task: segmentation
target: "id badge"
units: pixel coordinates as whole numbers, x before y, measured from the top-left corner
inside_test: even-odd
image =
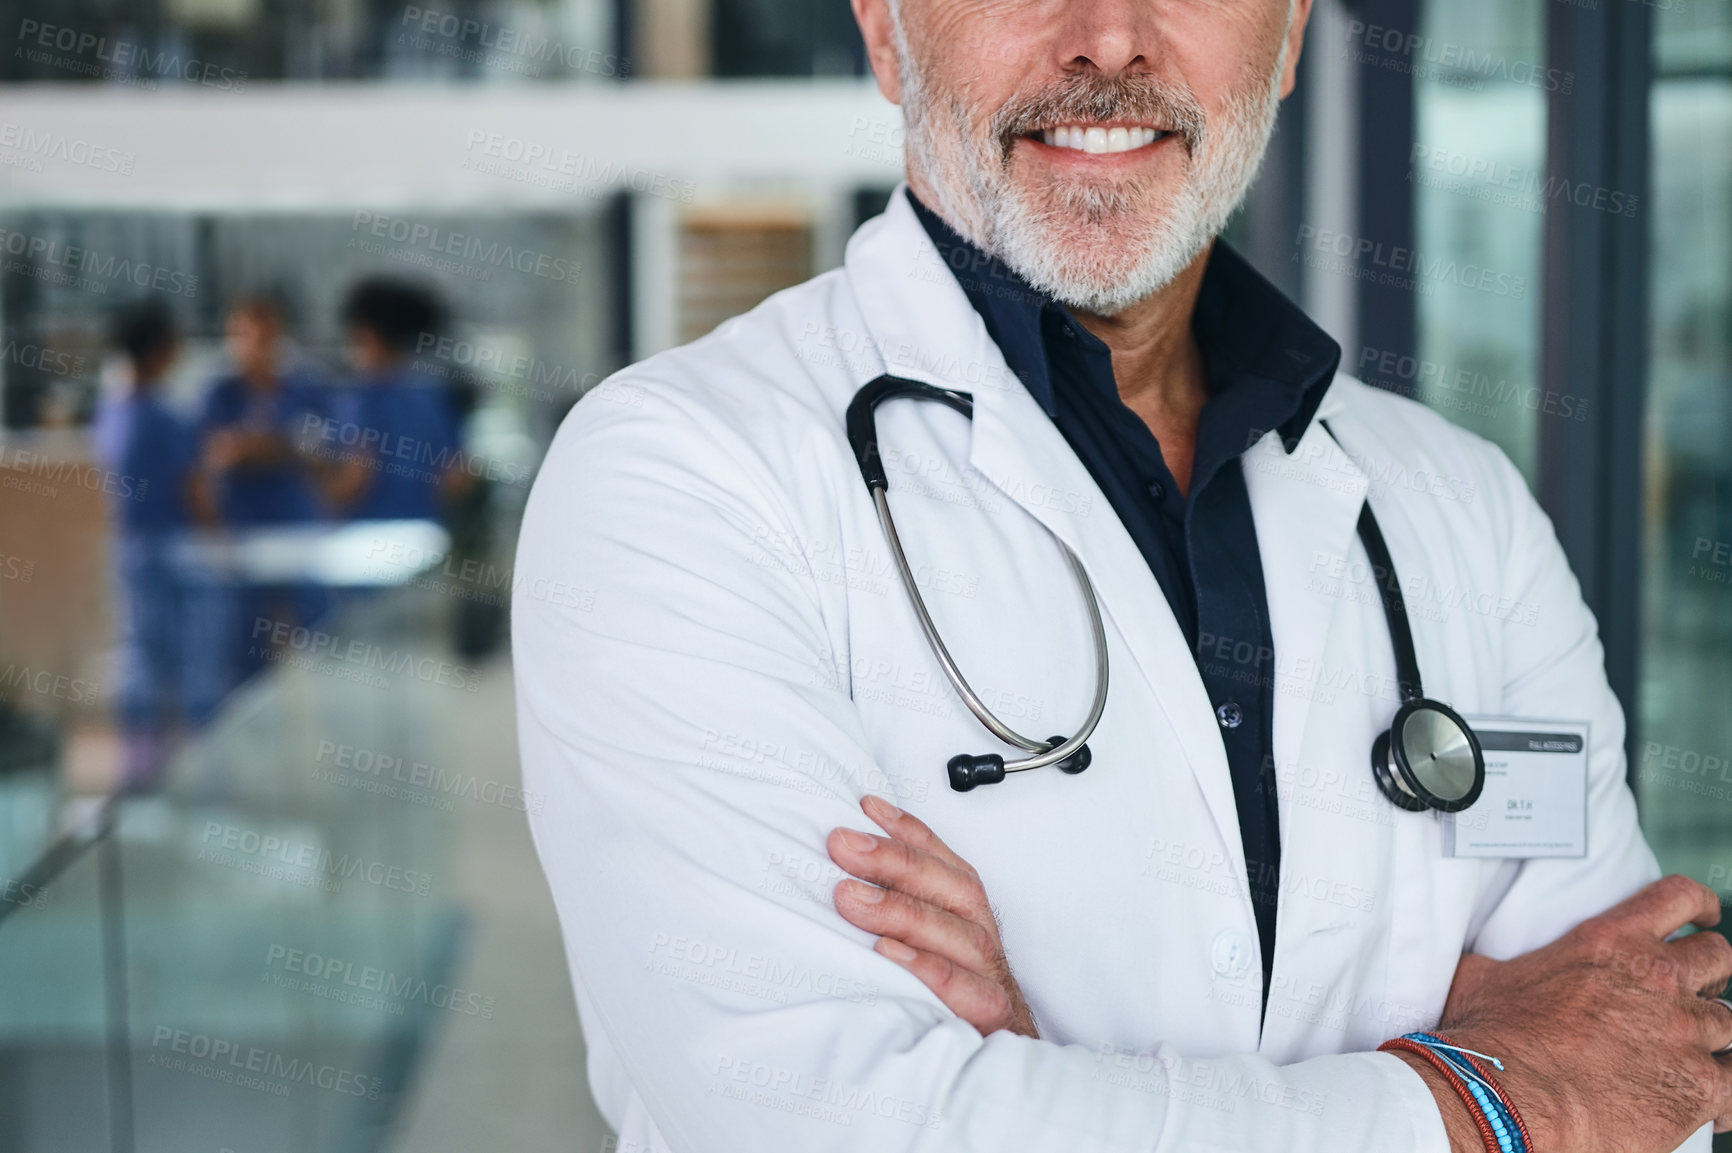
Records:
[[[1588,721],[1541,721],[1503,717],[1465,717],[1476,733],[1484,755],[1486,778],[1482,794],[1469,810],[1443,817],[1444,855],[1455,857],[1509,858],[1584,857],[1587,852]]]

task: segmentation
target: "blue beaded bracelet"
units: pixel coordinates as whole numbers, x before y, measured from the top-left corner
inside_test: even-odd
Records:
[[[1415,1032],[1404,1035],[1404,1039],[1424,1047],[1446,1061],[1459,1072],[1495,1136],[1502,1153],[1530,1153],[1524,1137],[1524,1128],[1517,1119],[1512,1106],[1498,1086],[1485,1080],[1469,1057],[1480,1057],[1502,1071],[1503,1065],[1497,1058],[1458,1047],[1431,1033]]]

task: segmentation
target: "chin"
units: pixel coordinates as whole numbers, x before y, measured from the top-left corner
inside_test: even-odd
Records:
[[[1196,215],[1167,197],[1145,195],[1113,205],[1088,196],[1089,190],[1076,189],[1045,197],[1002,220],[996,238],[1001,256],[1030,284],[1068,306],[1096,315],[1112,315],[1166,287],[1207,245],[1208,239],[1197,227],[1184,227],[1179,221]]]

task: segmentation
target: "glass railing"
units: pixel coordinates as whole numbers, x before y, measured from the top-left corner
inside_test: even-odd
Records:
[[[359,532],[414,548],[422,563],[395,571],[332,567],[399,588],[333,588],[340,607],[315,628],[290,627],[273,638],[268,668],[237,691],[209,727],[178,751],[157,786],[93,803],[63,805],[44,773],[13,773],[0,788],[0,819],[25,836],[5,838],[6,876],[16,899],[0,907],[0,1147],[11,1153],[77,1153],[84,1150],[226,1149],[304,1153],[381,1149],[431,1037],[454,1015],[492,1017],[494,993],[465,989],[457,978],[466,927],[452,863],[455,811],[478,801],[491,785],[452,761],[449,752],[463,701],[479,687],[481,674],[450,646],[452,601],[420,569],[444,556],[436,525],[405,523],[331,529],[323,547],[300,540],[307,564],[328,564],[345,551],[330,540]],[[280,542],[225,557],[233,574],[281,552]],[[33,838],[38,850],[26,861],[14,850]]]
[[[0,1147],[25,1153],[128,1150],[129,1126],[112,1124],[126,1116],[127,1106],[114,1100],[130,1088],[124,1076],[114,1076],[110,1062],[125,1064],[124,1045],[110,1045],[108,994],[123,987],[105,972],[105,941],[103,937],[101,864],[91,838],[68,838],[51,858],[38,858],[20,872],[6,875],[9,885],[29,888],[30,900],[9,902],[0,908],[0,1136]]]

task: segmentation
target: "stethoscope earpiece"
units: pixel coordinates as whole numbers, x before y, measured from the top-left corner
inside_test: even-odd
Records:
[[[1066,774],[1073,775],[1079,774],[1087,769],[1092,762],[1092,753],[1086,743],[1069,756],[1057,762],[1056,767]],[[1050,738],[1051,745],[1055,748],[1062,744],[1067,739],[1061,735]]]
[[[957,792],[968,792],[979,785],[998,783],[1004,779],[1008,770],[1004,758],[997,754],[958,754],[946,764],[951,787]],[[1066,774],[1075,775],[1086,770],[1092,762],[1092,753],[1085,743],[1070,755],[1053,764]],[[1049,749],[1056,749],[1069,739],[1061,735],[1050,738]]]
[[[948,775],[952,789],[958,792],[968,792],[979,785],[997,783],[1003,780],[1006,772],[1004,758],[996,754],[973,755],[969,754],[960,754],[950,759],[947,765]]]

